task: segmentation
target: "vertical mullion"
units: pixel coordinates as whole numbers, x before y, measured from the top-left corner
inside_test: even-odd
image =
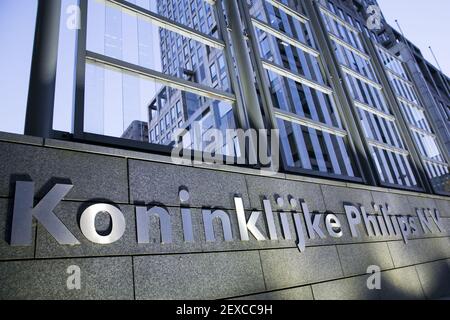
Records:
[[[237,121],[239,127],[243,129],[248,129],[249,127],[248,121],[245,110],[243,101],[243,97],[237,80],[237,76],[234,67],[234,62],[232,56],[231,48],[231,44],[228,35],[228,31],[226,23],[223,14],[221,14],[223,6],[222,0],[216,0],[215,5],[211,5],[214,14],[216,18],[216,22],[219,28],[222,39],[225,44],[223,51],[223,55],[226,61],[227,67],[227,75],[233,92],[236,98],[235,106],[234,111],[234,116]],[[205,12],[205,17],[207,15]],[[217,8],[221,8],[220,10]]]
[[[59,36],[61,12],[61,0],[45,1],[47,0],[39,0],[37,10],[32,59],[30,73],[30,80],[28,89],[28,93],[24,134],[46,138],[49,138],[53,130],[53,120],[57,69]]]
[[[82,138],[84,134],[84,116],[85,112],[84,108],[85,102],[85,89],[86,67],[86,57],[87,35],[88,0],[80,0],[80,29],[78,30],[77,51],[76,81],[75,102],[74,131],[74,136],[77,138]]]

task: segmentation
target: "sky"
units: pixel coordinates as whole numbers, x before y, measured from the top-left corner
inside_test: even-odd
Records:
[[[418,47],[427,60],[436,66],[436,63],[428,47],[431,46],[444,73],[450,77],[450,0],[378,0],[379,5],[385,17],[390,25],[397,29],[395,21],[397,19],[406,37]]]

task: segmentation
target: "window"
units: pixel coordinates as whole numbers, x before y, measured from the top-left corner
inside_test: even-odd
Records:
[[[402,113],[408,124],[414,142],[421,156],[426,173],[436,192],[441,193],[450,193],[450,179],[449,166],[440,147],[435,134],[431,127],[426,115],[426,111],[419,101],[416,87],[407,75],[405,64],[397,57],[385,49],[380,45],[376,45],[377,52],[381,61],[383,62],[388,77],[396,95]]]
[[[176,103],[176,107],[177,115],[179,118],[182,114],[182,106],[180,101],[178,101]]]
[[[360,176],[359,171],[354,163],[348,143],[348,135],[343,125],[336,103],[336,97],[329,85],[310,25],[309,19],[302,14],[301,2],[294,1],[297,10],[291,10],[284,5],[285,1],[271,1],[261,0],[252,2],[250,9],[253,24],[259,45],[261,62],[266,72],[272,99],[273,112],[276,119],[276,124],[280,132],[283,158],[287,168],[296,171],[307,172],[347,179],[358,180]]]
[[[2,46],[0,53],[0,80],[1,84],[0,89],[0,131],[22,134],[24,133],[25,120],[31,65],[38,0],[25,1],[9,0],[2,0],[0,4],[0,39]]]
[[[210,66],[210,70],[211,82],[214,83],[217,81],[217,71],[215,63],[214,63]]]
[[[339,16],[324,7],[320,7],[321,16],[327,27],[329,37],[333,44],[337,60],[344,75],[346,84],[353,99],[353,104],[357,111],[373,161],[377,167],[378,175],[383,184],[415,189],[420,187],[413,169],[409,152],[398,130],[397,120],[387,104],[385,95],[372,65],[371,59],[362,44],[360,31],[351,24],[344,20],[343,14],[339,8]]]
[[[72,116],[74,113],[75,101],[74,94],[75,86],[77,39],[77,30],[72,30],[67,27],[67,14],[66,10],[71,6],[80,4],[78,0],[62,0],[61,18],[59,32],[59,43],[57,69],[54,107],[53,122],[53,129],[57,131],[68,132],[73,133],[73,121]]]
[[[220,33],[210,34],[203,33],[200,19],[206,20],[206,15],[198,15],[199,10],[216,10],[205,1],[200,1],[194,11],[185,11],[186,6],[178,6],[176,0],[166,1],[133,1],[118,2],[105,0],[88,1],[87,16],[87,47],[85,81],[84,114],[82,132],[91,139],[102,139],[106,137],[123,140],[145,141],[141,137],[129,133],[136,132],[128,128],[138,124],[146,129],[145,132],[155,132],[155,140],[150,136],[151,142],[171,147],[174,143],[172,135],[168,134],[179,117],[183,116],[183,127],[195,129],[194,123],[202,120],[205,110],[212,110],[212,127],[223,130],[236,128],[233,113],[233,105],[237,103],[231,88],[228,84],[228,76],[225,59],[222,63],[225,70],[223,76],[227,83],[217,81],[217,70],[213,78],[196,76],[201,72],[200,66],[207,65],[216,66],[219,57],[228,54],[225,44],[220,38]],[[182,24],[173,27],[170,20]],[[200,141],[191,147],[202,146]],[[162,17],[168,18],[162,24]],[[189,110],[186,115],[183,110]]]

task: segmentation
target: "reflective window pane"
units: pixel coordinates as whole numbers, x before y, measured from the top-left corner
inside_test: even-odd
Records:
[[[224,91],[230,91],[226,61],[222,60],[222,68],[218,70],[215,61],[219,60],[223,54],[223,49],[216,48],[196,40],[192,37],[172,31],[165,27],[160,27],[144,15],[125,9],[113,4],[98,0],[89,1],[88,16],[88,27],[87,50],[129,63],[143,67],[176,77],[204,85]],[[177,2],[175,1],[164,1],[165,4]],[[214,69],[214,72],[207,72]]]
[[[194,149],[203,150],[210,144],[209,140],[202,137],[208,129],[219,129],[226,138],[226,129],[236,129],[232,105],[230,102],[211,99],[189,92],[170,87],[143,76],[106,66],[102,64],[88,62],[86,69],[86,84],[84,128],[85,132],[149,143],[170,146],[174,146],[175,142],[179,142],[174,134],[178,128],[185,129],[194,137],[184,137],[183,142],[185,147]],[[223,151],[227,155],[234,155],[234,150],[227,150],[224,142]],[[173,107],[178,111],[173,119]]]
[[[426,111],[419,100],[415,86],[409,79],[405,66],[401,60],[377,44],[377,53],[384,66],[391,84],[397,97],[400,108],[406,120],[417,148],[421,156],[427,175],[436,191],[441,192],[450,193],[450,181],[449,166],[439,145],[436,137],[426,116]]]
[[[160,0],[126,0],[126,1],[139,7],[160,15],[170,20],[200,32],[217,38],[219,36],[214,9],[206,0],[198,0],[194,1],[188,0],[178,0],[174,1]]]
[[[308,19],[302,13],[301,1],[260,1],[248,1],[259,46],[259,51],[266,73],[278,128],[280,133],[284,159],[289,168],[329,175],[354,178],[361,176],[354,164],[348,143],[348,135],[342,123],[336,103],[336,98],[329,85]],[[287,9],[287,5],[295,10]]]
[[[22,1],[12,0],[0,0],[0,41],[1,45],[0,56],[0,102],[0,131],[23,134],[24,130],[27,101],[33,48],[37,8],[37,0]]]
[[[387,102],[383,88],[374,70],[372,59],[362,44],[360,31],[354,27],[354,23],[345,16],[343,12],[328,1],[328,8],[320,7],[321,15],[328,31],[329,38],[332,43],[335,54],[344,75],[344,79],[352,98],[368,144],[370,148],[372,159],[376,166],[380,180],[386,184],[415,188],[420,187],[411,166],[411,161],[409,153],[399,131],[397,121]]]
[[[75,82],[76,64],[77,42],[78,33],[76,16],[73,15],[77,12],[78,0],[62,0],[62,5],[61,14],[58,55],[55,95],[53,122],[53,129],[59,131],[73,133],[73,120],[75,100]]]

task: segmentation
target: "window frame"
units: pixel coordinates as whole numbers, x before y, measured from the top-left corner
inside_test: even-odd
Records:
[[[171,88],[193,93],[205,98],[215,99],[231,103],[236,129],[240,128],[245,120],[238,116],[239,109],[243,108],[240,96],[232,92],[236,88],[236,83],[233,79],[233,71],[230,65],[230,59],[226,59],[231,92],[226,92],[198,83],[192,82],[157,71],[136,65],[87,50],[88,0],[80,0],[80,17],[81,27],[78,31],[78,35],[76,59],[76,77],[73,134],[53,130],[53,136],[62,139],[71,139],[81,142],[90,142],[110,146],[150,152],[155,154],[166,155],[172,155],[174,147],[150,142],[145,142],[93,133],[84,131],[86,68],[89,60],[111,67],[141,75]],[[143,15],[165,30],[187,36],[191,41],[198,41],[206,45],[223,50],[222,54],[226,57],[231,57],[230,47],[226,39],[222,40],[202,33],[190,27],[171,20],[151,11],[129,2],[122,0],[104,0],[106,4],[111,3],[116,6],[130,10],[139,15]],[[211,14],[215,15],[220,34],[224,34],[224,27],[215,10],[211,10]],[[223,155],[224,161],[232,161],[237,164],[240,158]],[[180,153],[195,155],[195,149],[182,149]],[[155,136],[161,138],[161,132],[155,131]],[[215,5],[208,1],[202,0],[211,5]]]

